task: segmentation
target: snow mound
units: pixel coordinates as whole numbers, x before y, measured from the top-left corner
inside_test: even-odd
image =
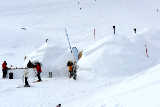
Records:
[[[130,35],[130,37],[122,35],[116,35],[115,37],[109,38],[107,37],[103,39],[98,41],[92,45],[87,49],[84,51],[84,55],[82,59],[81,59],[79,63],[81,71],[87,71],[91,73],[90,70],[94,73],[100,78],[100,77],[104,76],[111,79],[112,78],[125,77],[130,76],[143,71],[154,66],[155,65],[160,63],[160,60],[158,59],[160,51],[158,45],[156,44],[160,42],[160,37],[156,35],[158,35],[160,31],[160,30],[150,30],[143,33]],[[149,58],[148,56],[147,58],[146,51],[146,47],[148,51]]]

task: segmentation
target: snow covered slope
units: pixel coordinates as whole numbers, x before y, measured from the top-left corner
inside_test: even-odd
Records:
[[[91,92],[95,94],[90,94],[83,97],[74,101],[74,102],[67,103],[67,104],[63,106],[67,107],[73,106],[80,107],[129,107],[139,107],[143,106],[148,107],[152,106],[155,107],[159,107],[160,104],[158,100],[160,95],[159,94],[160,85],[159,81],[160,81],[159,77],[160,73],[159,71],[160,67],[159,65],[156,66],[142,73],[138,73],[137,75],[129,77],[119,84],[117,85],[111,85],[113,86],[108,85],[101,87],[98,88],[95,93],[93,92]]]
[[[7,60],[8,66],[15,65],[13,66],[24,67],[24,55],[33,60],[37,60],[42,62],[43,73],[51,71],[54,73],[53,79],[43,78],[47,76],[42,75],[43,82],[39,83],[31,83],[36,77],[30,77],[29,81],[32,87],[30,88],[17,88],[15,87],[23,84],[20,78],[24,71],[15,71],[18,79],[11,80],[5,79],[0,79],[0,107],[26,107],[32,107],[33,105],[37,107],[53,107],[60,103],[65,107],[75,106],[76,107],[143,107],[159,107],[160,104],[158,100],[159,98],[159,62],[160,48],[159,44],[160,40],[159,33],[160,35],[160,20],[160,1],[158,0],[133,0],[135,1],[127,0],[57,0],[47,0],[43,1],[35,0],[13,0],[15,1],[5,0],[0,3],[0,50],[0,64],[3,60]],[[76,46],[79,50],[83,50],[83,56],[78,63],[79,67],[78,72],[78,80],[74,81],[68,78],[66,63],[71,57],[69,48],[65,34],[65,28],[67,28],[71,43],[72,46]],[[113,35],[112,25],[116,25],[116,35]],[[133,28],[137,27],[137,33],[134,35]],[[146,57],[146,47],[147,47],[149,57]],[[48,38],[48,44],[44,43]],[[94,28],[95,30],[95,39],[94,36]]]

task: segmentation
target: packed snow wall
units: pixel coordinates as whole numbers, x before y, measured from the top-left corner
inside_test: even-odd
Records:
[[[158,35],[160,30],[151,30],[151,29],[139,34],[127,36],[124,34],[118,35],[117,33],[116,37],[110,38],[105,38],[97,42],[89,47],[84,51],[84,55],[82,59],[81,61],[80,59],[79,65],[81,70],[80,75],[85,75],[86,74],[90,75],[94,75],[95,76],[90,78],[93,78],[105,76],[107,78],[115,78],[134,75],[135,74],[139,72],[142,72],[149,68],[150,68],[160,63],[159,56],[160,51],[159,48],[160,48],[158,45],[160,38]],[[147,55],[146,53],[146,49],[148,50]]]
[[[68,48],[64,48],[57,45],[53,45],[47,46],[49,45],[45,44],[44,45],[35,51],[30,54],[25,62],[25,67],[29,60],[31,60],[33,62],[37,62],[37,61],[41,63],[42,67],[42,77],[47,77],[49,76],[49,72],[52,72],[53,77],[61,77],[68,76],[67,63],[68,60],[73,60],[73,56],[71,54],[69,49]]]

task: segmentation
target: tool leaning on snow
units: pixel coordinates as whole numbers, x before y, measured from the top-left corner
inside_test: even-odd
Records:
[[[78,67],[77,63],[78,61],[82,56],[82,51],[79,52],[77,48],[76,47],[72,47],[70,42],[68,32],[67,34],[67,29],[65,29],[65,34],[67,38],[68,43],[70,50],[71,53],[74,59],[73,61],[68,61],[67,63],[69,74],[70,79],[72,76],[74,80],[75,79],[76,81],[77,75],[77,71]]]
[[[11,70],[22,69],[31,69],[29,68],[20,68],[14,67],[16,68],[9,68],[6,70]]]

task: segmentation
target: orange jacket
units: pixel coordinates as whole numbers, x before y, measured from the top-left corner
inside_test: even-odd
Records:
[[[73,68],[72,66],[68,66],[68,69],[71,73]]]

